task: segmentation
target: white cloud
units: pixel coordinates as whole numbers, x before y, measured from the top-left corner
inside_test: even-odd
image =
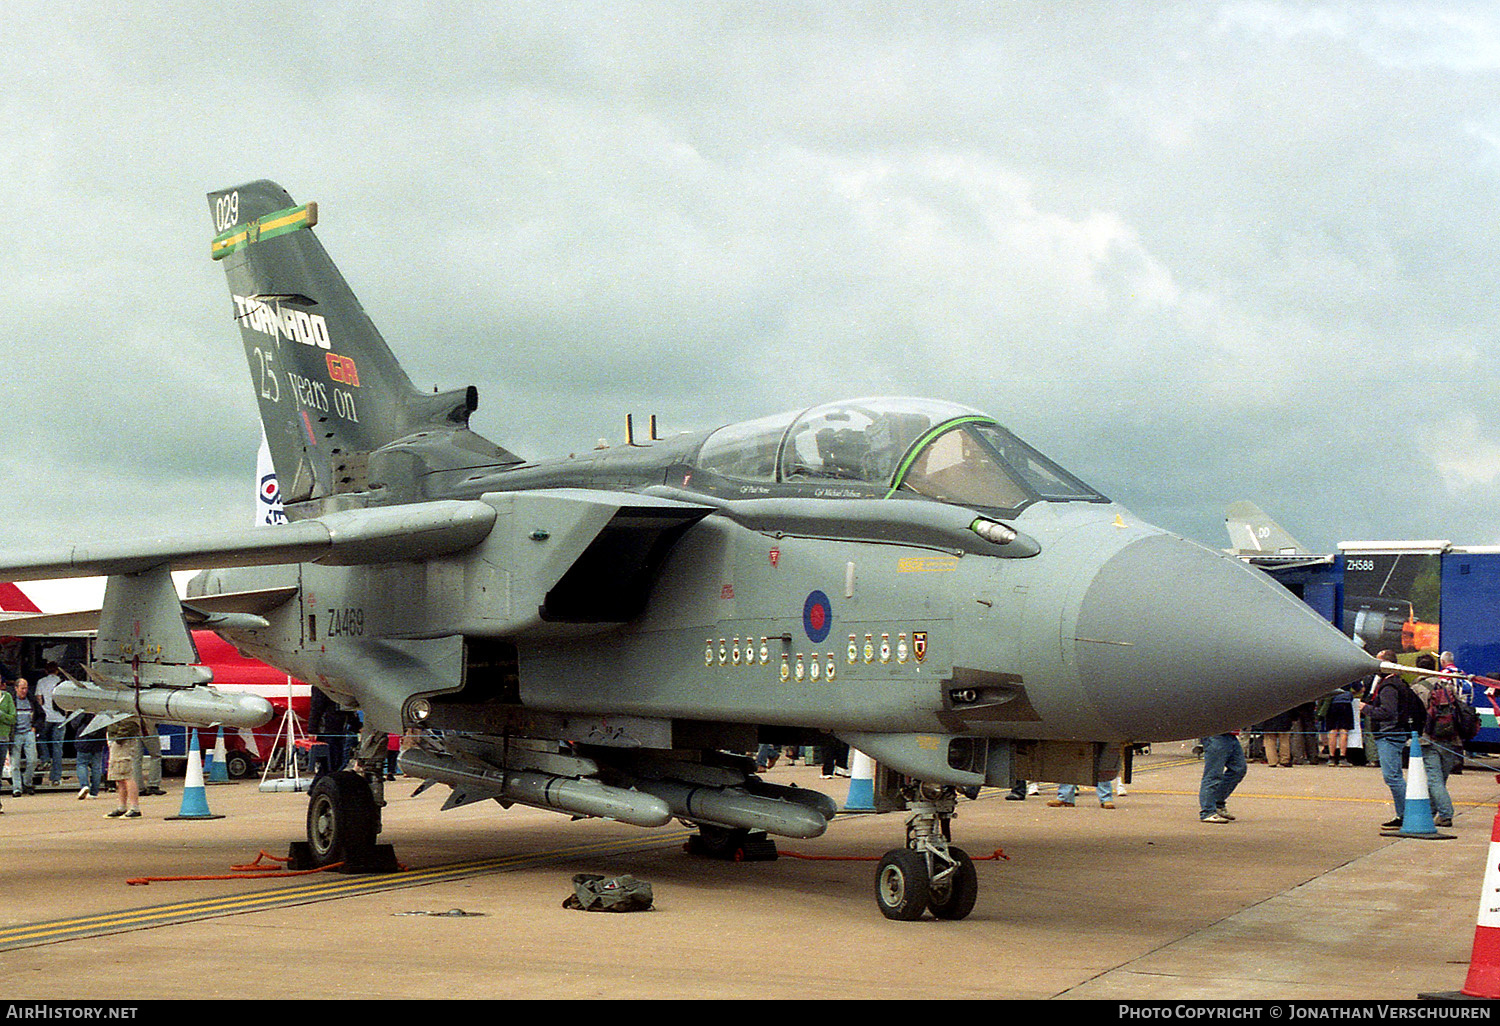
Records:
[[[1443,419],[1419,431],[1422,453],[1434,463],[1444,485],[1450,492],[1463,494],[1481,488],[1491,489],[1500,482],[1500,437],[1492,429],[1486,433],[1475,414],[1461,411],[1444,411],[1439,397],[1433,414]]]
[[[668,429],[705,426],[845,394],[916,391],[982,406],[1164,527],[1217,542],[1223,501],[1250,496],[1304,536],[1489,535],[1477,503],[1441,502],[1445,486],[1472,498],[1494,487],[1492,426],[1479,416],[1458,435],[1427,434],[1431,406],[1405,397],[1435,384],[1456,414],[1487,408],[1500,389],[1491,336],[1500,316],[1499,16],[1484,4],[1259,3],[1140,5],[795,5],[519,4],[465,8],[260,5],[207,18],[167,3],[117,17],[89,4],[16,4],[0,63],[0,303],[10,450],[0,465],[1,541],[41,537],[70,509],[91,533],[157,504],[161,515],[240,521],[237,460],[253,461],[254,411],[219,269],[207,260],[207,190],[266,175],[322,207],[319,235],[418,382],[481,387],[477,428],[532,456],[619,435],[624,412],[658,412]],[[1418,499],[1392,507],[1368,482],[1413,476]],[[1411,438],[1432,450],[1414,470]]]

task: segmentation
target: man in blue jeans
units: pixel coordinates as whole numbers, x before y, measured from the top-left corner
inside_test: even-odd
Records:
[[[36,779],[39,775],[37,771],[37,727],[44,717],[39,701],[30,693],[29,682],[23,678],[16,678],[14,682],[14,699],[16,710],[16,722],[13,730],[11,754],[11,781],[13,798],[35,793]]]
[[[1420,734],[1425,728],[1426,713],[1423,704],[1399,673],[1392,673],[1379,680],[1370,708],[1370,718],[1383,778],[1392,796],[1395,813],[1394,819],[1382,824],[1382,828],[1399,828],[1404,820],[1405,781],[1403,773],[1408,741],[1413,733]]]
[[[1235,818],[1227,812],[1225,804],[1229,796],[1245,776],[1247,768],[1244,752],[1236,735],[1232,733],[1224,733],[1200,739],[1203,749],[1203,772],[1199,795],[1200,807],[1200,822],[1220,824],[1231,822]]]
[[[66,733],[66,715],[53,704],[53,691],[64,679],[57,663],[50,661],[46,665],[46,674],[37,682],[36,689],[38,698],[44,713],[43,722],[37,725],[37,740],[42,763],[48,767],[50,784],[55,787],[61,784],[64,747]]]
[[[1048,807],[1072,807],[1076,804],[1077,784],[1065,783],[1059,785],[1057,798],[1047,802]],[[1097,782],[1096,787],[1096,794],[1101,808],[1114,809],[1114,778]]]

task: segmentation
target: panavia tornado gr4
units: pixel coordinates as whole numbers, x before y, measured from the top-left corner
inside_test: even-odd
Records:
[[[877,805],[907,812],[906,842],[881,860],[874,892],[888,918],[964,918],[978,891],[973,863],[949,838],[958,796],[1019,778],[1090,783],[1115,776],[1122,746],[1236,729],[1373,672],[1376,662],[1260,572],[1138,520],[979,411],[949,402],[891,396],[838,401],[703,432],[544,459],[523,458],[470,431],[475,388],[426,395],[415,388],[314,234],[318,211],[265,180],[211,193],[212,257],[222,263],[289,523],[173,539],[81,545],[9,559],[0,580],[108,574],[90,689],[114,690],[122,707],[171,708],[173,698],[210,692],[187,628],[212,627],[238,647],[362,711],[372,752],[391,733],[420,727],[424,742],[401,756],[405,772],[452,787],[448,807],[490,799],[651,827],[684,820],[709,852],[766,834],[803,838],[823,833],[837,808],[821,793],[764,782],[747,756],[760,744],[847,743],[877,762]],[[321,779],[310,795],[307,839],[318,862],[358,857],[376,846],[382,785],[348,771]],[[201,569],[180,604],[168,572]]]

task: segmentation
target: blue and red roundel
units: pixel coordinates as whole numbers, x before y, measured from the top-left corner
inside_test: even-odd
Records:
[[[803,617],[804,629],[809,639],[815,644],[823,642],[829,634],[832,627],[833,613],[829,599],[821,590],[815,590],[809,594],[804,604]]]

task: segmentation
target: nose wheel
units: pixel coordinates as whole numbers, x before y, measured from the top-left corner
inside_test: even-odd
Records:
[[[875,878],[876,903],[886,918],[901,921],[916,921],[929,909],[936,919],[960,920],[971,914],[977,898],[978,882],[973,860],[962,849],[949,843],[950,827],[957,796],[952,788],[930,788],[923,785],[917,797],[908,799],[907,846],[887,852],[878,865]]]
[[[911,921],[921,918],[929,903],[931,891],[931,876],[924,853],[908,848],[888,851],[878,865],[876,880],[876,899],[882,913],[889,920]]]

